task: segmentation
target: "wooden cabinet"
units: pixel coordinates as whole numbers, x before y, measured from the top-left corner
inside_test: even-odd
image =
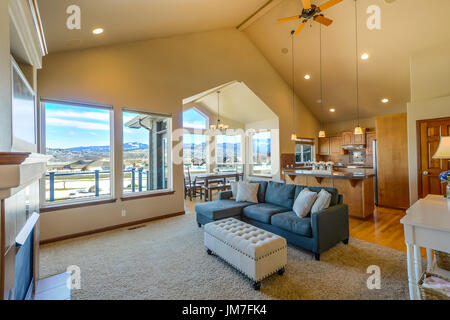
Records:
[[[353,138],[351,137],[353,137],[353,133],[351,132],[343,132],[342,135],[342,145],[349,145],[353,144],[352,142]]]
[[[336,137],[331,137],[330,140],[330,153],[333,154],[341,154],[342,152],[342,137],[338,137],[340,136]]]
[[[330,138],[326,137],[327,138],[319,138],[319,155],[330,155]]]
[[[367,132],[366,139],[367,146],[366,153],[368,155],[373,155],[373,141],[376,140],[376,132],[369,132],[368,134]]]
[[[346,132],[342,133],[342,145],[364,145],[366,144],[366,140],[365,129],[364,132],[362,135],[356,135],[352,132]]]
[[[363,134],[358,135],[354,134],[352,136],[352,144],[359,145],[365,145],[366,143],[366,136],[364,128]]]

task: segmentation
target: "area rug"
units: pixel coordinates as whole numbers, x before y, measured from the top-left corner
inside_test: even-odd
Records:
[[[198,228],[193,214],[186,215],[149,223],[137,229],[122,229],[42,246],[40,253],[40,276],[44,277],[64,272],[68,266],[75,265],[81,269],[81,289],[72,291],[72,299],[234,299],[242,300],[253,299],[408,299],[408,285],[405,253],[352,238],[348,245],[341,244],[322,254],[320,262],[315,261],[312,254],[293,246],[288,246],[288,265],[283,276],[275,275],[263,281],[261,291],[254,291],[248,279],[216,257],[207,255],[203,245],[203,229]],[[378,266],[381,273],[380,289],[368,289],[367,282],[371,274],[367,273],[369,266]]]

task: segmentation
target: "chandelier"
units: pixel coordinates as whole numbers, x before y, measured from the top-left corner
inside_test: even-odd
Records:
[[[221,130],[219,131],[227,130],[229,127],[229,125],[223,124],[220,119],[220,91],[217,91],[217,120],[216,124],[214,124],[210,125],[210,129],[213,130]]]

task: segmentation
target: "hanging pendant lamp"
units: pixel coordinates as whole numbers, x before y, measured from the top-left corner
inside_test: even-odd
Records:
[[[214,124],[210,125],[210,129],[213,130],[220,130],[221,132],[224,131],[229,128],[229,126],[222,123],[221,124],[220,115],[220,91],[217,91],[217,120],[216,124]]]
[[[295,81],[295,66],[294,61],[295,63],[294,52],[294,35],[295,31],[293,29],[291,32],[291,43],[292,63],[292,120],[292,133],[291,138],[292,142],[297,140],[297,136],[295,132]]]
[[[323,81],[322,62],[322,36],[321,31],[322,27],[323,26],[319,25],[320,31],[320,38],[319,36],[320,42],[320,59],[319,63],[320,67],[320,97],[322,112],[322,116],[324,116],[323,96]],[[326,137],[326,133],[324,129],[323,121],[321,121],[320,124],[321,129],[319,132],[319,138],[324,138]]]
[[[357,7],[357,0],[355,0],[355,46],[356,50],[355,50],[356,72],[356,97],[357,117],[357,121],[358,121],[357,125],[354,130],[354,134],[357,135],[361,135],[364,133],[362,127],[360,126],[360,122],[359,101],[359,69],[358,48],[358,28]]]

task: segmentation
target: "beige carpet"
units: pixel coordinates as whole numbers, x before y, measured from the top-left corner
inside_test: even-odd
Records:
[[[148,223],[145,227],[134,230],[124,229],[43,246],[41,250],[41,277],[64,272],[69,265],[78,265],[81,269],[81,281],[82,289],[73,291],[72,299],[408,299],[408,291],[405,253],[352,238],[348,246],[340,244],[322,255],[322,261],[316,263],[311,254],[292,246],[288,246],[288,266],[284,276],[275,275],[263,281],[261,291],[257,292],[252,289],[249,280],[216,257],[207,255],[203,246],[203,230],[197,227],[193,214]],[[380,290],[368,290],[366,284],[369,275],[365,272],[370,265],[380,265],[382,276]]]

